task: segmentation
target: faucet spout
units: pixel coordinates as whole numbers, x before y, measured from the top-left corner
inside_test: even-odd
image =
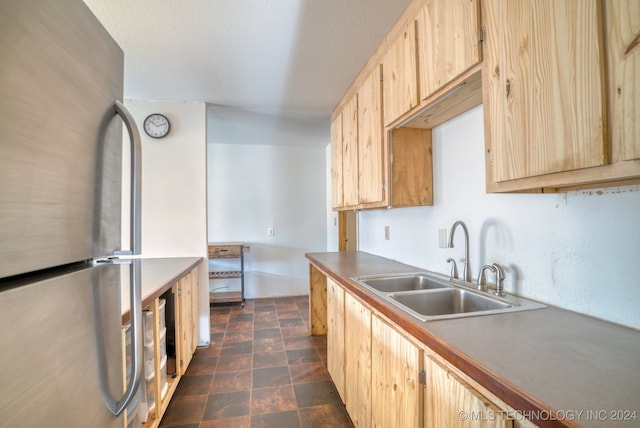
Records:
[[[461,221],[456,221],[451,228],[449,238],[448,244],[449,248],[454,248],[453,237],[454,239],[455,232],[458,226],[461,226],[463,230],[465,238],[465,257],[463,271],[464,271],[463,276],[464,281],[471,282],[471,271],[469,261],[469,238],[468,231],[467,227],[465,223]]]

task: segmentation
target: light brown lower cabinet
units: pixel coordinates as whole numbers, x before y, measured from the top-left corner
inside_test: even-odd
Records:
[[[198,269],[194,269],[192,272],[176,283],[172,289],[176,304],[176,358],[176,372],[180,375],[184,375],[196,349],[198,340],[198,311],[199,307],[198,302]]]
[[[327,277],[327,364],[329,373],[355,427],[397,427],[438,428],[443,427],[516,428],[533,428],[534,424],[520,417],[513,409],[403,330],[336,282]]]
[[[345,340],[345,405],[355,427],[362,428],[371,427],[371,418],[372,366],[372,336],[371,327],[372,319],[371,310],[359,300],[349,293],[345,293],[345,331],[350,339]]]
[[[327,369],[340,396],[343,402],[346,402],[345,387],[345,343],[344,336],[345,330],[344,307],[344,299],[345,293],[344,289],[328,277],[327,282],[327,292],[326,296],[327,302]]]
[[[146,307],[152,314],[153,334],[152,350],[153,354],[153,376],[145,372],[145,354],[142,362],[144,374],[140,388],[146,389],[147,402],[154,403],[148,414],[144,428],[154,428],[158,427],[181,378],[185,373],[197,346],[198,338],[198,288],[199,268],[196,267],[179,280],[167,291],[161,296],[152,300]],[[132,406],[125,412],[124,427],[139,426],[134,424],[137,419],[138,412],[147,413],[143,408]],[[169,337],[175,337],[175,361],[167,355],[165,348]],[[130,363],[130,356],[127,351],[128,345],[124,346],[126,341],[126,330],[123,329],[124,368]],[[167,309],[160,311],[160,301],[164,296]],[[174,310],[170,313],[165,311],[169,308]],[[167,300],[172,300],[172,304],[166,304]]]
[[[395,328],[387,323],[375,314],[372,318],[372,423],[372,427],[422,427],[422,410],[421,401],[422,387],[419,382],[422,360],[422,351]]]
[[[468,384],[465,380],[448,369],[432,357],[426,356],[425,361],[426,383],[425,404],[425,428],[453,427],[511,428],[515,426],[512,416],[509,412],[501,410],[488,399]]]

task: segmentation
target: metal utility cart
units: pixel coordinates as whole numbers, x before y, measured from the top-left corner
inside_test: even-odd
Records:
[[[210,303],[219,303],[240,302],[244,308],[245,299],[244,294],[244,253],[249,251],[250,247],[241,242],[227,242],[225,243],[208,243],[209,275],[210,284],[209,293]],[[239,279],[240,285],[240,290],[230,290],[232,287],[230,279]],[[216,283],[220,283],[219,287]]]

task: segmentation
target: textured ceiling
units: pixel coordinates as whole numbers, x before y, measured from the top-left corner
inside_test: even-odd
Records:
[[[328,124],[330,113],[368,58],[406,6],[409,0],[84,0],[125,52],[125,97],[146,100],[202,101],[208,103],[209,141],[226,143],[241,142],[272,144],[326,144],[328,140]]]

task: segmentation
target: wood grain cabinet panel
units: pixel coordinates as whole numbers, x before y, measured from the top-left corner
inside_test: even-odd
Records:
[[[613,162],[640,159],[640,0],[605,0],[605,34],[608,64],[609,83],[608,88],[611,136],[612,156]]]
[[[342,151],[343,143],[342,120],[342,113],[340,113],[332,120],[330,129],[331,135],[331,202],[333,210],[343,207],[343,170]]]
[[[603,46],[601,42],[600,5],[599,0],[567,0],[559,1],[515,0],[506,2],[502,0],[484,0],[486,35],[485,64],[485,114],[489,114],[491,119],[485,123],[491,128],[487,133],[491,146],[493,180],[498,182],[603,165],[607,162],[605,139],[606,116],[605,111]]]
[[[185,374],[197,346],[198,336],[198,295],[197,291],[198,287],[198,269],[196,268],[183,278],[172,288],[175,295],[177,310],[176,323],[177,321],[176,332],[179,335],[177,339],[177,371],[180,376]]]
[[[358,90],[357,94],[358,102],[358,167],[359,177],[358,182],[359,204],[367,204],[383,202],[385,198],[384,184],[385,180],[384,159],[385,154],[382,121],[382,88],[380,67],[377,67]]]
[[[481,50],[478,38],[479,22],[479,0],[426,0],[417,18],[418,65],[420,88],[420,98],[424,100],[463,73],[480,62],[481,58]]]
[[[345,364],[346,408],[355,427],[364,428],[371,427],[371,343],[372,339],[371,332],[371,310],[346,291],[345,296],[345,326],[347,330],[345,334],[345,354]]]
[[[419,381],[419,375],[422,365],[421,355],[422,351],[394,328],[374,314],[372,321],[372,426],[381,428],[390,427],[417,427],[422,425],[422,394],[423,388]]]
[[[331,279],[327,277],[327,369],[340,396],[343,402],[346,402],[345,387],[345,326],[344,322],[345,306],[345,294],[344,289]]]
[[[383,71],[384,123],[388,125],[419,104],[418,92],[416,22],[412,18],[405,25],[404,29],[398,35],[394,42],[390,44],[383,57]]]
[[[358,186],[358,98],[355,95],[346,106],[342,112],[342,128],[343,132],[342,149],[343,194],[343,207],[352,207],[357,205],[359,201]]]
[[[383,133],[382,116],[382,87],[380,79],[380,67],[378,67],[369,76],[339,114],[334,116],[331,127],[332,181],[332,208],[338,210],[377,208],[390,206],[401,207],[429,205],[433,204],[431,134],[429,129],[400,128],[391,130],[388,134]]]
[[[391,180],[392,184],[391,205],[395,207],[424,206],[433,204],[432,146],[431,129],[399,128],[391,131]]]
[[[445,368],[431,358],[425,357],[425,365],[427,384],[427,391],[425,395],[425,428],[438,428],[442,427],[461,428],[471,427],[494,428],[514,428],[514,421],[509,419],[509,413],[501,410],[489,400],[469,385],[460,377]]]

